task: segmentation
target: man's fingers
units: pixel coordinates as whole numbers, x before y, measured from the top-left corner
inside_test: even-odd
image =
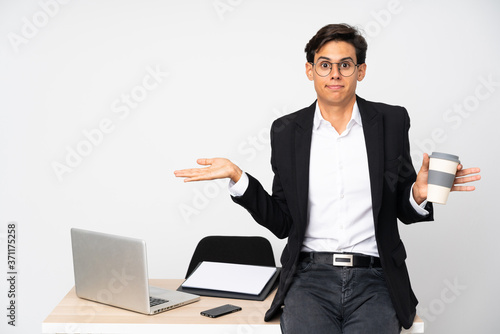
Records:
[[[202,159],[197,159],[197,163],[200,165],[209,165],[213,164],[213,159],[201,158]]]
[[[192,169],[183,169],[185,170],[180,170],[174,171],[174,175],[178,177],[189,177],[193,175]]]
[[[454,184],[456,184],[452,187],[451,191],[472,191],[476,190],[474,186],[462,186],[461,184],[477,181],[481,179],[481,175],[474,175],[472,176],[455,178]],[[465,174],[468,175],[468,173]]]
[[[454,184],[461,184],[476,181],[481,179],[481,176],[479,175],[472,175],[474,176],[465,177],[455,178]]]
[[[475,187],[473,186],[453,186],[451,190],[452,191],[474,191],[475,189]]]
[[[470,168],[459,170],[457,171],[456,176],[459,177],[471,174],[475,174],[480,172],[480,168],[474,167],[475,168]]]
[[[219,179],[230,177],[232,171],[231,166],[235,166],[228,159],[222,158],[202,158],[197,160],[198,164],[206,167],[186,169],[174,171],[174,175],[177,177],[183,177],[185,178],[184,182],[201,181]]]
[[[472,186],[462,186],[461,184],[477,181],[481,179],[481,175],[470,175],[472,174],[476,174],[480,172],[480,168],[475,167],[473,168],[461,169],[464,167],[460,164],[457,169],[458,169],[457,173],[455,178],[453,188],[452,186],[451,191],[474,191],[476,187]]]
[[[185,177],[184,182],[199,181],[205,180],[209,180],[213,179],[211,175],[213,174],[211,172],[206,170],[206,168],[201,168],[203,169],[193,169],[189,170],[175,171],[174,173],[176,177]]]
[[[429,165],[430,159],[427,153],[424,153],[423,158],[421,169],[421,171],[426,172],[429,170]]]
[[[180,177],[193,177],[198,176],[202,174],[206,174],[206,168],[194,168],[192,169],[186,169],[182,170],[174,171],[175,176]]]
[[[184,179],[184,182],[201,181],[208,180],[210,179],[203,176],[192,176],[194,177],[189,177]]]

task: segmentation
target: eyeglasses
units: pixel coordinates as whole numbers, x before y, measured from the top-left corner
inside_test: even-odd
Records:
[[[315,71],[319,76],[324,77],[328,76],[331,72],[334,64],[338,65],[338,69],[340,74],[345,77],[349,77],[353,74],[355,70],[360,64],[355,64],[351,60],[346,60],[338,63],[334,63],[326,61],[321,61],[317,63],[310,63],[314,66]]]

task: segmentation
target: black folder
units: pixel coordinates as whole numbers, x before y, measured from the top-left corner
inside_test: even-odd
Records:
[[[277,267],[275,272],[264,287],[260,294],[256,295],[252,294],[241,293],[218,290],[202,289],[198,288],[194,288],[179,286],[177,290],[178,291],[204,296],[224,298],[242,299],[251,300],[256,300],[261,301],[265,300],[270,293],[272,291],[277,287],[279,282],[278,278],[281,271],[281,267]],[[196,270],[200,265],[201,261],[193,271],[191,276]]]

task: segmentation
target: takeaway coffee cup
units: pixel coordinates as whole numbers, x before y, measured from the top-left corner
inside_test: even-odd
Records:
[[[428,179],[428,189],[427,200],[434,203],[442,204],[446,204],[450,191],[454,183],[455,175],[457,171],[457,167],[460,162],[458,156],[437,152],[433,152],[430,156],[430,161]]]

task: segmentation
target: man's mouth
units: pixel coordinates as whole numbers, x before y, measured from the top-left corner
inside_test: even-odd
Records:
[[[333,90],[338,90],[344,87],[343,85],[326,85],[327,88]]]

